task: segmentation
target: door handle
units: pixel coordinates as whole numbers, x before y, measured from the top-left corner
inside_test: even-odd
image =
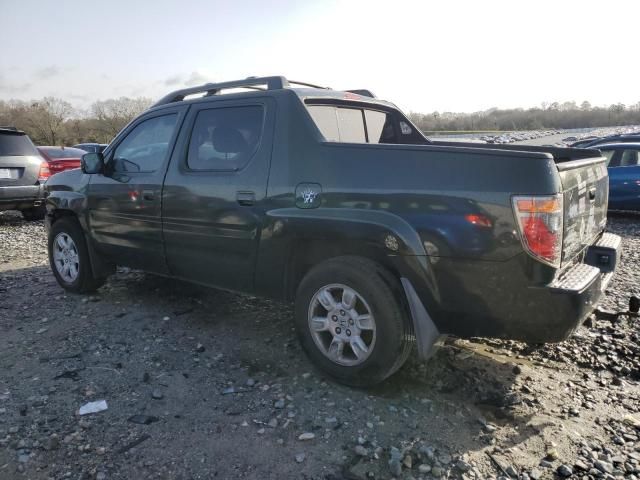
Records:
[[[244,206],[251,206],[255,204],[255,193],[253,192],[237,192],[236,195],[236,199],[238,204]]]
[[[154,191],[152,190],[143,190],[143,199],[146,201],[153,201],[155,197],[154,196]]]
[[[593,187],[589,189],[588,194],[589,201],[593,202],[595,200],[596,196],[596,187]]]

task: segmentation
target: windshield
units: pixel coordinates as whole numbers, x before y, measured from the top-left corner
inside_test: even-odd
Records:
[[[30,139],[25,134],[14,134],[10,133],[8,134],[0,134],[0,156],[17,156],[38,155]]]

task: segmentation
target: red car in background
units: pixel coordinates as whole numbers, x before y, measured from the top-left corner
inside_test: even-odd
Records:
[[[87,152],[78,148],[68,147],[44,146],[39,146],[37,149],[42,157],[48,162],[49,168],[51,175],[70,169],[80,168],[81,157]]]

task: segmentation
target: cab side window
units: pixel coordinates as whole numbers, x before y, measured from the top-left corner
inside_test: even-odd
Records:
[[[621,155],[620,166],[624,167],[625,166],[634,166],[638,165],[639,161],[639,154],[638,150],[625,149]]]
[[[178,114],[171,114],[152,118],[142,122],[132,129],[115,150],[111,162],[113,172],[125,172],[129,173],[146,172],[153,172],[162,166],[166,157],[171,139],[175,130]]]
[[[264,110],[262,106],[253,106],[225,107],[203,110],[197,114],[192,131],[187,158],[187,167],[192,170],[209,170],[236,171],[245,167],[256,152],[262,135],[264,120]]]

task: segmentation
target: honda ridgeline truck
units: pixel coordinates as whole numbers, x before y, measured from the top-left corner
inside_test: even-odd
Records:
[[[337,91],[275,77],[251,78],[245,80],[205,85],[172,92],[125,127],[102,153],[84,154],[81,169],[57,174],[46,183],[48,243],[51,268],[60,285],[71,292],[88,292],[101,286],[117,264],[214,287],[295,302],[295,325],[304,350],[318,367],[343,383],[360,386],[382,382],[403,364],[415,342],[420,356],[428,357],[440,335],[500,337],[535,343],[563,341],[594,309],[616,267],[621,238],[605,232],[608,189],[606,162],[597,150],[431,142],[391,103],[377,99],[367,90]]]

